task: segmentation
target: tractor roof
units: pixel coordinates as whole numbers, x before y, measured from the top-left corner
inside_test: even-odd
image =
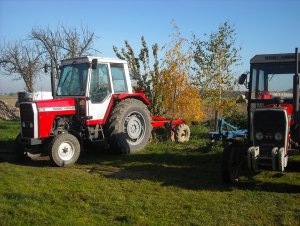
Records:
[[[98,59],[98,62],[101,63],[118,63],[127,64],[127,61],[116,58],[99,57],[93,56],[82,56],[84,57],[79,57],[67,59],[62,60],[62,65],[66,64],[81,63],[91,63],[93,59]]]
[[[295,62],[295,53],[283,53],[281,54],[269,54],[255,55],[250,61],[250,63],[268,63],[285,62]],[[299,60],[300,58],[300,53],[299,55]]]

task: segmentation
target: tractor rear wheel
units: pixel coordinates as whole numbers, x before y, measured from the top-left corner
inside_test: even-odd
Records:
[[[243,146],[239,144],[232,143],[225,147],[223,153],[222,158],[221,173],[223,181],[227,184],[234,184],[238,182],[239,177],[241,169],[241,165],[243,160]]]
[[[73,135],[69,133],[63,133],[58,135],[50,142],[49,147],[49,155],[51,160],[56,166],[65,167],[71,165],[75,163],[79,157],[80,153],[80,144],[77,138]]]
[[[121,101],[116,106],[113,110],[111,115],[109,119],[108,125],[109,141],[111,149],[116,153],[124,154],[128,154],[135,153],[141,150],[146,146],[149,141],[151,134],[152,129],[151,122],[150,113],[145,104],[140,101],[136,99],[129,98]]]
[[[176,126],[175,137],[175,141],[179,143],[181,143],[189,141],[190,135],[190,130],[189,126],[185,124],[181,124],[181,125]]]

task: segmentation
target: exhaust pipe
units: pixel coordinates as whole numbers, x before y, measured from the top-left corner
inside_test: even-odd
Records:
[[[51,88],[53,99],[57,98],[56,97],[55,82],[54,67],[54,63],[52,59],[51,60],[51,70],[50,68],[51,72],[50,70],[51,80]]]
[[[299,116],[299,78],[298,69],[299,61],[298,48],[296,48],[295,51],[295,61],[296,63],[295,72],[293,84],[294,87],[293,88],[294,106],[294,113],[295,127],[297,131],[296,133],[296,137],[299,138],[300,136]]]

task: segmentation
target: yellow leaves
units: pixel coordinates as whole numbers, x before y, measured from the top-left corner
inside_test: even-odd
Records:
[[[162,96],[162,107],[167,116],[173,119],[177,119],[179,118],[184,119],[188,124],[192,121],[200,121],[204,115],[202,111],[201,101],[200,96],[199,90],[191,84],[191,62],[193,58],[192,52],[190,48],[186,47],[187,41],[186,39],[180,37],[180,33],[177,29],[173,36],[172,41],[168,44],[163,63],[164,68],[161,71],[161,77],[159,86],[160,92]]]
[[[162,86],[162,91],[164,94],[163,106],[166,112],[168,112],[168,116],[174,119],[180,118],[185,119],[188,124],[192,121],[200,121],[203,117],[203,113],[202,111],[200,95],[198,90],[190,84],[189,84],[185,78],[182,74],[178,76],[168,76],[170,75],[169,71],[164,71],[163,75],[164,79]]]

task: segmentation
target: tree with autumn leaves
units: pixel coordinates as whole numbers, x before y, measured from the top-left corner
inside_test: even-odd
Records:
[[[198,88],[192,84],[193,73],[191,69],[191,65],[193,61],[193,57],[192,50],[187,39],[183,38],[176,24],[173,24],[174,32],[171,36],[171,41],[165,47],[166,50],[163,61],[163,67],[161,75],[161,91],[163,94],[163,99],[162,106],[169,117],[173,119],[178,118],[183,118],[188,123],[195,121],[200,121],[203,117],[200,95]]]
[[[152,114],[164,115],[172,119],[179,118],[185,119],[188,123],[192,121],[200,121],[204,116],[203,109],[214,112],[215,129],[217,126],[217,120],[223,113],[235,109],[235,99],[227,95],[235,89],[235,79],[232,70],[232,66],[238,65],[240,61],[240,48],[236,47],[236,36],[235,29],[230,23],[226,22],[220,25],[217,31],[201,39],[194,36],[191,41],[182,37],[178,27],[173,21],[174,31],[171,36],[171,41],[165,45],[160,50],[157,44],[152,45],[152,57],[153,65],[150,65],[151,60],[148,47],[144,37],[141,37],[142,47],[138,56],[136,56],[134,51],[127,40],[124,47],[120,53],[114,45],[114,50],[117,56],[128,61],[130,70],[138,81],[139,86],[144,88],[146,95],[154,105],[151,109]],[[159,53],[164,57],[158,60]]]
[[[172,40],[161,49],[155,43],[152,47],[152,57],[153,65],[150,65],[150,54],[144,37],[141,38],[142,47],[138,56],[138,58],[128,41],[125,41],[125,47],[119,52],[117,47],[113,47],[117,57],[127,60],[131,72],[137,80],[139,86],[144,88],[145,93],[148,99],[152,102],[152,106],[150,108],[152,114],[163,115],[172,119],[183,118],[188,124],[192,121],[200,121],[203,116],[201,105],[201,101],[198,89],[192,83],[192,74],[191,65],[193,58],[193,53],[190,47],[187,39],[181,37],[178,27],[173,22],[173,26],[175,31],[171,36]],[[162,49],[165,50],[163,59],[158,60],[158,54]],[[143,65],[142,69],[140,65]]]

